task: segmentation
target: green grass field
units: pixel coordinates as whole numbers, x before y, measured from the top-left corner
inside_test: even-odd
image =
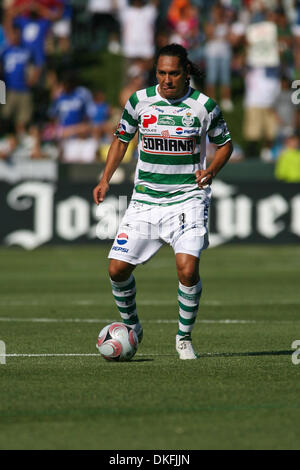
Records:
[[[149,264],[139,267],[135,272],[139,313],[144,329],[144,339],[132,361],[128,363],[112,363],[102,360],[95,347],[98,332],[108,322],[120,319],[113,303],[107,273],[107,247],[47,247],[31,252],[15,249],[1,249],[0,312],[0,339],[6,343],[6,364],[0,364],[0,449],[106,449],[110,450],[171,449],[300,449],[300,366],[292,363],[292,342],[300,338],[300,285],[299,280],[300,246],[227,246],[206,250],[201,261],[201,273],[204,289],[193,341],[200,358],[195,361],[180,361],[174,348],[177,325],[177,283],[174,259],[171,249],[163,248]]]

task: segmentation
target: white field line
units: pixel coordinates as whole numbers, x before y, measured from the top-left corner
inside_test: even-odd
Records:
[[[20,353],[21,354],[14,353],[10,353],[12,354],[0,354],[0,357],[32,357],[87,357],[92,356],[96,357],[101,357],[99,353],[50,353],[38,354],[34,353],[30,354],[26,354]],[[172,354],[150,353],[146,354],[136,353],[135,357],[136,356],[172,356],[176,354],[176,353]]]
[[[107,323],[111,323],[115,321],[122,321],[115,318],[92,318],[88,319],[84,318],[33,318],[11,317],[0,317],[0,322],[6,322],[11,323],[15,322],[34,323],[93,323],[98,324]],[[199,318],[196,323],[221,324],[243,324],[272,323],[278,323],[282,324],[291,323],[298,323],[300,320],[279,320],[263,319],[259,320],[225,319],[203,319]],[[174,319],[163,319],[143,320],[142,323],[157,324],[173,324],[178,323],[178,318]]]
[[[300,305],[300,300],[283,300],[285,299],[271,300],[263,299],[261,300],[253,301],[249,300],[241,301],[211,300],[202,300],[200,305],[207,306],[249,306],[272,305]],[[110,300],[98,300],[100,301],[86,299],[84,300],[66,301],[62,302],[58,299],[56,304],[52,304],[50,305],[69,306],[95,306],[108,307],[114,304],[113,298]],[[49,306],[49,301],[32,300],[0,300],[0,307],[19,306]],[[177,300],[175,297],[174,300],[138,300],[138,305],[145,306],[177,306]]]

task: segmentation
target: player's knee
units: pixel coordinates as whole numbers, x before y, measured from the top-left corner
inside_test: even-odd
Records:
[[[179,269],[178,268],[178,273],[179,281],[183,284],[187,286],[191,286],[196,285],[199,280],[199,272],[194,269],[188,266],[184,266]]]
[[[121,261],[115,260],[111,260],[108,270],[110,278],[114,281],[117,282],[122,282],[127,280],[130,276],[133,269],[133,267],[127,263]]]

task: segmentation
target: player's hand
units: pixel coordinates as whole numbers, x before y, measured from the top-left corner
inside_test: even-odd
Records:
[[[211,185],[213,177],[212,172],[208,169],[206,170],[198,170],[195,172],[196,178],[196,183],[197,183],[199,188],[202,189],[206,188],[209,185]]]
[[[94,188],[93,193],[93,197],[94,201],[97,205],[103,202],[105,198],[107,192],[109,188],[109,184],[105,181],[103,181],[101,180],[98,185]]]

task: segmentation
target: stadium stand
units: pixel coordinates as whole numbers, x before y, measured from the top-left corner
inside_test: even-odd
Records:
[[[199,0],[171,0],[162,2],[158,0],[116,0],[107,2],[92,0],[44,0],[40,2],[30,2],[29,10],[27,0],[6,0],[1,8],[0,48],[1,78],[5,80],[5,65],[4,58],[10,45],[10,31],[17,23],[22,31],[22,47],[30,49],[39,24],[43,24],[43,35],[38,43],[40,49],[31,54],[30,73],[36,72],[35,67],[40,67],[39,77],[28,84],[29,92],[33,99],[33,111],[32,116],[20,133],[9,113],[1,112],[1,141],[11,137],[11,132],[5,131],[15,125],[14,139],[16,143],[10,152],[4,152],[1,159],[13,164],[21,154],[33,158],[31,153],[24,150],[24,142],[33,130],[41,151],[33,155],[46,159],[63,160],[62,129],[49,118],[50,104],[64,92],[58,78],[53,86],[53,78],[66,70],[75,70],[79,80],[77,85],[88,90],[91,96],[97,96],[97,91],[104,93],[109,109],[104,127],[108,132],[98,132],[97,143],[93,162],[102,161],[108,144],[124,103],[124,97],[135,84],[151,85],[155,83],[155,73],[153,67],[154,52],[143,54],[131,54],[124,31],[127,21],[138,16],[141,10],[149,12],[149,24],[145,28],[153,28],[154,48],[158,48],[169,42],[179,42],[189,49],[191,59],[195,60],[204,73],[203,81],[192,85],[219,99],[234,139],[235,151],[232,158],[233,162],[253,157],[272,162],[276,161],[287,137],[299,133],[299,99],[292,87],[299,77],[299,44],[300,2],[283,0],[225,0],[206,2]],[[249,117],[250,92],[254,79],[256,91],[264,95],[265,86],[272,83],[276,89],[267,108],[256,103],[251,107],[252,118]],[[253,107],[259,110],[264,107],[264,115],[260,130],[253,131],[248,119],[253,119]],[[275,123],[267,143],[261,138],[265,128],[269,129],[271,117]],[[84,122],[90,125],[91,132],[85,135],[85,139],[91,139],[93,131],[93,118],[87,113]],[[225,46],[227,60],[220,63],[218,52],[224,57]],[[292,94],[294,99],[291,111],[288,101]],[[287,106],[276,106],[279,101]],[[135,156],[134,150],[127,162]]]

